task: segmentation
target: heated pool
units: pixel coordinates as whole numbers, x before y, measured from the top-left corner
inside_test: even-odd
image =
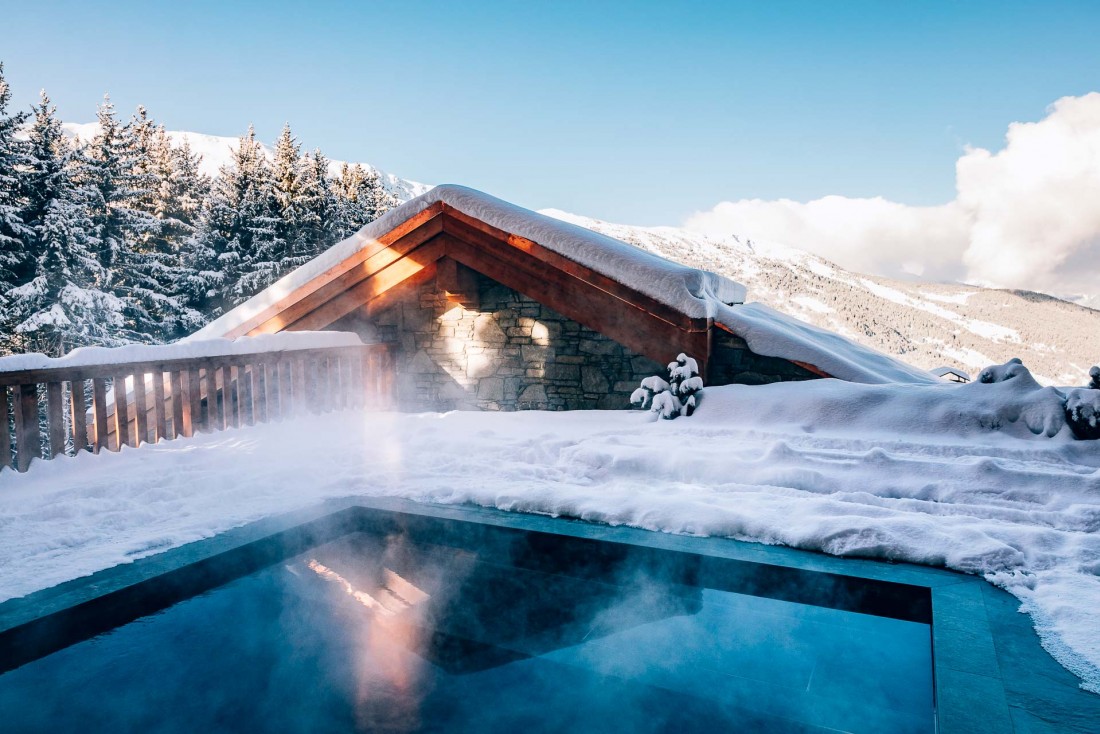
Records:
[[[785,732],[929,732],[934,730],[930,626],[914,614],[861,613],[825,588],[825,605],[788,600],[815,598],[803,576],[796,592],[759,594],[760,580],[745,594],[711,560],[690,554],[519,531],[466,534],[453,522],[441,533],[424,526],[416,533],[384,523],[345,534],[206,591],[0,674],[0,704],[4,731],[161,732],[230,731],[258,732],[435,731],[507,732],[718,731]]]

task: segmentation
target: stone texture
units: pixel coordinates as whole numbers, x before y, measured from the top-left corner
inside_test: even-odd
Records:
[[[657,363],[515,291],[477,274],[478,310],[469,310],[448,300],[433,281],[420,286],[418,291],[368,320],[358,311],[339,321],[330,328],[354,331],[373,341],[388,341],[396,346],[398,406],[406,411],[477,409],[485,410],[629,408],[629,396],[644,377],[665,373],[665,363]],[[754,355],[738,338],[723,334],[725,340],[715,338],[718,374],[711,382],[765,382],[812,377],[810,373],[785,361]],[[675,357],[675,345],[670,345],[667,361]]]

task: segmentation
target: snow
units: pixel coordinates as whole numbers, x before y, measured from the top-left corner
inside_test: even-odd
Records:
[[[224,335],[355,253],[370,246],[396,226],[438,202],[443,202],[466,214],[507,232],[535,241],[551,250],[645,294],[694,318],[713,317],[716,305],[744,302],[746,289],[739,284],[715,274],[677,264],[605,235],[522,208],[473,189],[455,185],[441,185],[418,197],[397,207],[278,281],[268,288],[197,332],[202,337]]]
[[[232,339],[218,338],[182,341],[165,345],[147,345],[135,344],[118,347],[84,347],[73,350],[59,358],[52,358],[40,353],[29,353],[0,357],[0,373],[55,368],[70,368],[189,358],[250,354],[283,350],[323,348],[362,345],[360,338],[355,333],[330,331],[301,331],[268,334]]]
[[[1039,387],[1028,375],[1008,367],[996,383],[875,385],[826,380],[758,386],[707,387],[693,418],[666,422],[640,411],[402,414],[350,411],[200,436],[107,454],[36,463],[28,474],[0,474],[0,598],[15,597],[277,513],[300,509],[330,497],[386,495],[444,503],[467,503],[673,532],[736,538],[827,552],[943,566],[983,577],[1017,595],[1051,654],[1100,692],[1100,641],[1094,616],[1100,607],[1100,453],[1095,442],[1071,440],[1055,389]]]
[[[737,307],[721,307],[715,320],[733,329],[734,333],[743,338],[753,352],[766,356],[778,357],[810,364],[832,376],[848,381],[870,383],[932,383],[938,381],[931,374],[850,340],[838,334],[821,329],[774,310],[760,303],[748,303]]]

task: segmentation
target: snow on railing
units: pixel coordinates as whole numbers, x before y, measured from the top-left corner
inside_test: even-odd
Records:
[[[250,349],[222,349],[218,355],[178,356],[167,350],[166,358],[111,363],[102,359],[73,361],[51,360],[51,366],[18,370],[0,369],[0,470],[14,466],[20,473],[28,470],[32,459],[106,449],[117,452],[122,444],[130,446],[276,420],[285,420],[303,412],[319,413],[353,407],[388,408],[392,395],[393,359],[387,344],[345,345],[254,351]]]

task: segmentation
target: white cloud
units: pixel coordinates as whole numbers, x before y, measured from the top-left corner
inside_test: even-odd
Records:
[[[956,164],[957,197],[950,203],[935,207],[915,207],[878,198],[863,199],[829,196],[809,202],[750,200],[723,203],[689,218],[687,228],[712,234],[732,233],[786,243],[821,255],[851,269],[891,276],[919,275],[931,279],[955,279],[1006,287],[1032,289],[1069,297],[1084,296],[1093,306],[1100,306],[1100,92],[1077,97],[1064,97],[1053,104],[1040,122],[1010,124],[1003,150],[968,149]]]

